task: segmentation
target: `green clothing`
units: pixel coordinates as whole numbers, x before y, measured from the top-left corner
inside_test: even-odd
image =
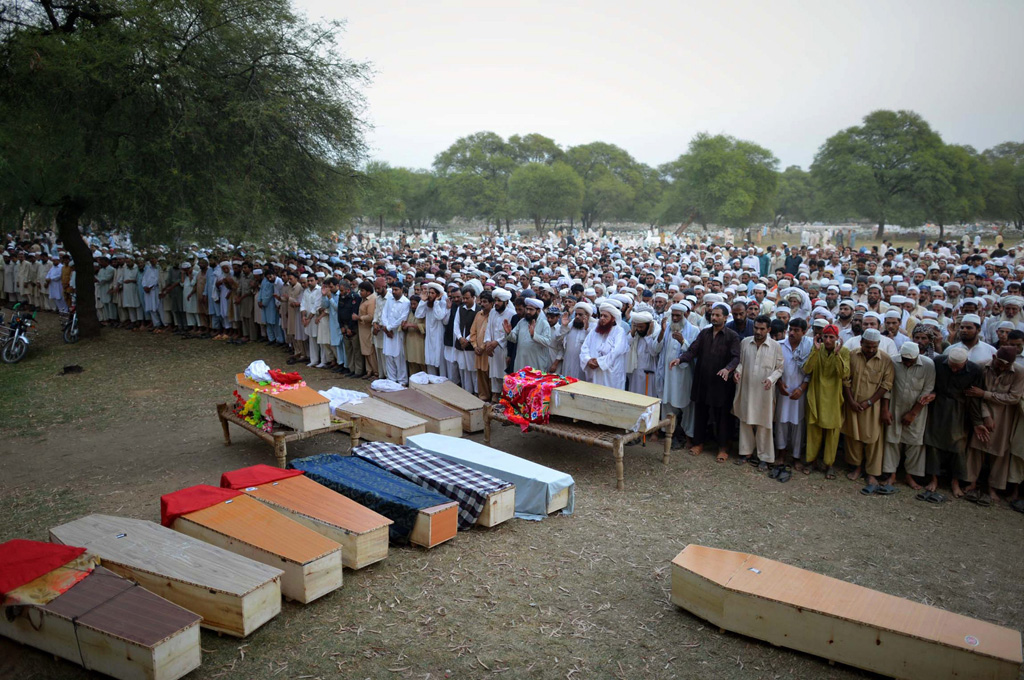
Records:
[[[804,372],[811,376],[807,392],[807,418],[809,423],[826,430],[839,429],[843,423],[843,381],[849,376],[850,366],[849,349],[842,347],[831,353],[814,346],[803,367]]]

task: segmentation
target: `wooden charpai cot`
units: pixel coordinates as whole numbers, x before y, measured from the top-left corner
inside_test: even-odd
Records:
[[[308,478],[298,470],[283,470],[264,465],[258,465],[224,473],[221,479],[221,487],[239,490],[289,518],[342,545],[342,562],[345,567],[357,570],[384,559],[388,556],[390,519]]]
[[[335,412],[360,420],[360,438],[370,441],[385,441],[404,445],[408,436],[427,432],[427,421],[423,418],[372,397],[369,397],[358,402],[345,403],[336,407]]]
[[[973,680],[1017,680],[1023,663],[1020,632],[897,597],[750,554],[716,549],[690,544],[672,562],[672,602],[720,628],[891,677],[907,680],[940,680],[944,678],[969,678]]]
[[[561,511],[566,514],[572,514],[574,507],[574,480],[570,475],[469,440],[428,433],[409,438],[409,445],[423,450],[447,460],[461,464],[515,485],[515,516],[540,519],[549,514]]]
[[[187,535],[282,570],[281,592],[284,597],[306,604],[342,586],[342,549],[341,545],[290,519],[241,492],[207,485],[197,485],[161,497],[161,523]]]
[[[461,413],[463,431],[467,433],[479,432],[484,428],[483,410],[485,403],[474,395],[450,381],[446,381],[438,383],[420,384],[410,382],[409,387],[425,394]]]
[[[93,514],[50,529],[50,540],[55,543],[82,547],[101,558],[106,568],[201,616],[203,627],[237,637],[245,637],[278,614],[281,608],[281,570],[244,557],[149,521]]]
[[[437,492],[459,504],[459,530],[466,530],[476,526],[491,528],[512,518],[515,511],[515,485],[457,463],[452,462],[418,448],[378,442],[365,444],[353,450],[353,455],[368,461],[381,468],[426,489]]]
[[[198,668],[201,662],[199,616],[146,590],[91,561],[85,569],[81,560],[73,557],[71,561],[45,568],[38,576],[17,588],[1,593],[5,604],[0,615],[0,635],[80,665],[86,669],[124,680],[176,680]],[[37,543],[30,541],[11,541],[0,545],[0,554],[13,544]],[[67,551],[67,546],[35,544]],[[73,586],[53,588],[60,581]]]
[[[426,420],[426,432],[458,437],[462,435],[463,429],[462,413],[428,396],[422,392],[409,388],[391,392],[370,389],[369,394],[373,397],[420,418]]]
[[[303,471],[307,477],[393,520],[389,530],[390,539],[398,543],[408,542],[426,548],[432,548],[454,538],[457,532],[458,504],[435,492],[424,489],[359,458],[334,454],[323,454],[294,460],[288,464],[290,468]]]
[[[550,412],[551,416],[558,416],[629,431],[648,432],[660,423],[661,399],[584,381],[558,386],[551,391]]]
[[[268,406],[272,411],[273,420],[299,432],[307,432],[326,428],[331,424],[329,400],[308,386],[302,386],[273,393],[266,392],[264,387],[241,372],[236,377],[236,384],[240,387],[253,391],[260,391],[260,407],[262,414],[266,416]]]

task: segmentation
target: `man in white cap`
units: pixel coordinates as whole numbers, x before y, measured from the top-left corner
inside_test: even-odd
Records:
[[[629,336],[620,324],[622,314],[613,304],[605,303],[600,306],[598,324],[589,332],[580,352],[580,363],[588,382],[625,390],[626,372],[626,355],[629,350]]]
[[[968,360],[968,352],[963,346],[952,348],[945,354],[934,357],[935,375],[934,400],[929,407],[928,426],[925,430],[924,441],[927,448],[926,473],[930,478],[925,490],[933,492],[937,491],[939,474],[947,474],[951,476],[953,497],[960,498],[964,496],[959,480],[967,478],[967,461],[966,456],[968,440],[976,427],[983,426],[984,422],[980,400],[966,397],[966,391],[972,387],[984,387],[981,367]]]
[[[628,389],[632,392],[649,396],[658,396],[658,387],[656,379],[657,364],[663,345],[665,326],[655,325],[652,313],[644,311],[633,313],[630,332],[630,352],[627,359]]]
[[[733,403],[733,413],[739,420],[739,443],[737,465],[750,460],[756,446],[759,471],[766,472],[770,464],[775,464],[775,453],[773,437],[773,426],[775,414],[775,385],[783,373],[784,359],[780,345],[768,336],[770,320],[767,316],[759,316],[752,320],[754,334],[740,341],[740,360],[733,375],[737,387]]]
[[[386,378],[404,385],[408,385],[408,371],[406,362],[404,334],[402,327],[409,315],[410,301],[405,295],[403,284],[396,279],[392,283],[390,289],[385,298],[381,320],[383,340],[382,354],[385,362],[384,373]]]
[[[892,358],[894,368],[893,385],[890,395],[890,407],[892,422],[886,429],[882,472],[884,477],[882,483],[883,487],[894,485],[901,457],[905,457],[906,483],[915,490],[923,489],[914,477],[925,477],[926,463],[924,436],[928,418],[927,406],[934,400],[935,368],[931,359],[920,354],[918,344],[908,341],[901,346],[899,356]]]
[[[539,298],[525,298],[525,314],[513,328],[507,319],[504,323],[504,329],[508,336],[508,341],[517,343],[516,354],[513,370],[518,371],[525,367],[529,367],[546,372],[552,361],[552,345],[554,341],[554,334],[545,316],[541,312],[545,304]]]
[[[416,318],[426,320],[424,356],[427,372],[432,375],[440,375],[443,358],[443,340],[445,320],[448,314],[447,297],[443,286],[432,281],[425,284],[426,298],[420,302],[416,310]]]
[[[514,309],[510,303],[511,297],[511,292],[504,288],[497,287],[492,292],[493,304],[488,316],[487,326],[484,335],[484,351],[488,357],[488,374],[490,381],[492,400],[497,401],[501,397],[508,355],[507,350],[507,333],[505,329],[514,315]]]
[[[694,408],[691,398],[693,371],[691,364],[681,363],[670,369],[669,364],[692,344],[699,333],[699,329],[687,320],[691,305],[686,302],[672,304],[669,310],[669,316],[665,324],[665,335],[658,375],[662,399],[662,417],[672,414],[676,415],[677,432],[668,434],[673,437],[673,447],[678,448],[684,445],[683,439],[691,439],[694,434]]]
[[[563,358],[560,370],[562,375],[586,381],[585,372],[580,361],[580,356],[583,345],[590,331],[597,323],[594,312],[594,307],[587,302],[579,302],[575,305],[573,319],[563,324],[556,331],[562,335]]]
[[[968,351],[968,360],[982,367],[989,364],[996,353],[996,348],[981,340],[981,329],[982,325],[980,317],[975,314],[965,314],[961,319],[959,326],[959,337],[960,341],[947,348],[946,353],[955,347],[962,347]]]
[[[790,319],[787,337],[779,342],[784,360],[783,373],[777,384],[779,394],[777,398],[774,429],[775,442],[781,463],[785,463],[788,455],[793,459],[795,470],[810,472],[810,466],[803,466],[802,459],[805,428],[806,392],[811,376],[805,373],[803,369],[813,347],[812,337],[807,334],[807,322],[802,319]],[[784,469],[779,472],[780,477],[788,471]]]
[[[876,478],[881,475],[884,449],[883,427],[889,425],[892,419],[888,406],[888,394],[892,388],[894,371],[891,357],[878,349],[881,335],[877,329],[867,329],[861,336],[860,347],[850,352],[850,372],[844,383],[844,393],[847,412],[841,431],[845,436],[847,462],[854,466],[847,478],[856,481],[861,477],[862,469],[867,479],[867,484],[860,490],[863,495],[881,494],[886,495],[893,493],[895,489],[883,489]]]

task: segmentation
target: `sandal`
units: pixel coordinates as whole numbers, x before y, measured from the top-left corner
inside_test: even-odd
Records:
[[[786,483],[791,479],[792,475],[792,468],[789,466],[784,466],[778,476],[778,481],[781,483]]]
[[[763,461],[760,461],[757,467],[758,471],[761,472],[767,472],[768,470],[768,463]]]
[[[835,480],[837,476],[835,471],[833,467],[830,466],[825,470],[824,475],[826,480]]]
[[[990,507],[993,503],[991,496],[986,494],[982,494],[977,498],[976,503],[979,507]]]
[[[768,476],[773,479],[777,479],[782,471],[783,467],[782,465],[776,465],[772,467],[772,468]]]
[[[1011,502],[1011,509],[1020,513],[1024,513],[1024,499],[1019,499]]]
[[[738,466],[750,461],[751,456],[740,456],[732,462]],[[720,462],[724,462],[721,459]]]
[[[727,461],[729,457],[727,453],[721,452],[716,456],[716,462],[721,463],[723,463]]]
[[[875,492],[879,495],[892,495],[898,492],[898,489],[891,484],[886,484],[879,487]]]
[[[973,503],[978,503],[980,498],[980,494],[978,490],[974,489],[965,493],[962,497],[963,499]]]
[[[879,487],[877,484],[869,484],[861,489],[860,492],[863,495],[873,495],[878,491]]]

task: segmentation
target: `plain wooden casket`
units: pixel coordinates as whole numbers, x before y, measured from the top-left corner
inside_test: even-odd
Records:
[[[95,514],[50,529],[50,540],[55,543],[81,547],[100,557],[106,568],[203,617],[202,627],[239,637],[245,637],[279,613],[281,608],[281,570],[236,554],[149,521]]]
[[[912,680],[970,679],[1017,680],[1022,662],[1021,635],[1016,631],[894,596],[753,555],[690,544],[672,562],[672,603],[724,629],[891,677]]]
[[[630,431],[648,431],[660,421],[661,399],[582,381],[570,384],[554,388],[551,393],[550,414],[594,424],[603,425]]]
[[[427,421],[420,417],[372,397],[356,403],[347,403],[337,407],[336,411],[352,416],[361,418],[360,438],[370,441],[383,441],[405,445],[407,437],[426,432]]]
[[[300,432],[306,432],[325,428],[330,425],[330,415],[329,400],[308,386],[304,386],[293,389],[284,390],[274,394],[260,391],[260,410],[265,417],[269,406],[273,421]],[[258,384],[241,373],[236,375],[237,386],[255,391],[263,388]]]
[[[463,430],[462,413],[432,398],[421,392],[407,388],[403,390],[392,392],[369,390],[370,395],[395,407],[426,420],[426,431],[434,433],[457,437],[462,435]]]
[[[410,382],[410,388],[426,394],[432,398],[456,410],[462,415],[463,431],[471,433],[483,430],[483,414],[484,402],[474,395],[448,380],[440,383],[420,384]]]

